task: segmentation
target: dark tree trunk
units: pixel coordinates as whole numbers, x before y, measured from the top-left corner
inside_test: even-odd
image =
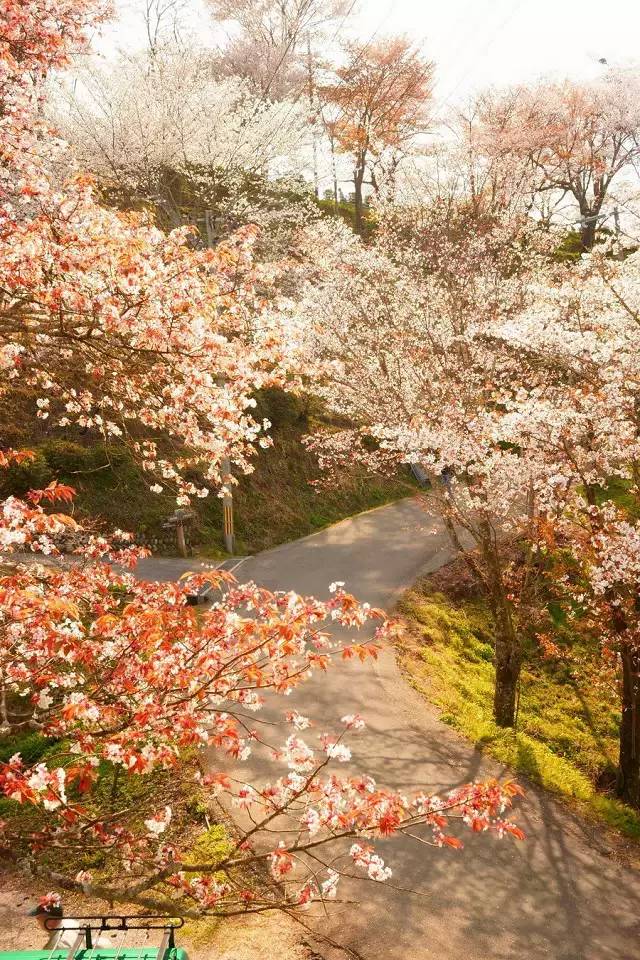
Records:
[[[334,210],[336,214],[338,213],[339,203],[339,194],[337,170],[336,164],[335,147],[333,137],[330,142],[331,146],[331,164],[332,178],[333,192]]]
[[[355,232],[362,236],[364,230],[364,207],[363,196],[364,168],[357,167],[354,176],[354,194],[355,216]]]
[[[618,796],[626,803],[635,807],[640,807],[640,651],[623,650],[621,657],[622,661],[622,711],[620,733],[620,748],[617,787]]]
[[[583,197],[578,197],[578,204],[580,211],[581,220],[580,229],[581,242],[582,246],[585,251],[590,251],[596,242],[599,219],[604,198],[600,189],[594,189],[594,198],[590,201]]]
[[[502,727],[513,727],[515,722],[518,685],[521,667],[521,647],[508,611],[496,610],[494,614],[496,626],[495,661],[496,676],[495,682],[493,712],[496,723]]]
[[[591,250],[595,243],[596,229],[596,220],[590,218],[583,221],[580,230],[582,247],[586,251]]]
[[[495,538],[488,525],[483,532],[482,551],[487,570],[489,600],[495,624],[496,637],[495,644],[495,666],[496,672],[493,709],[495,722],[502,727],[513,727],[515,722],[518,684],[520,675],[522,656],[521,643],[512,615],[511,605],[506,596],[499,553]]]

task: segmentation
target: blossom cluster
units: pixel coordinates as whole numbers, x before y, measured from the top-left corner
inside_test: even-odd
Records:
[[[34,415],[54,426],[92,430],[108,442],[128,442],[150,478],[149,487],[169,486],[181,504],[229,481],[227,461],[248,472],[254,445],[268,442],[264,425],[252,417],[255,390],[282,380],[282,332],[264,297],[274,277],[253,262],[257,229],[248,226],[213,249],[197,250],[191,230],[184,228],[166,234],[141,214],[121,213],[100,205],[90,178],[80,172],[73,155],[43,116],[44,81],[51,69],[62,66],[83,41],[83,26],[104,13],[97,2],[35,0],[26,4],[9,2],[0,14],[0,89],[2,146],[0,150],[0,364],[6,389],[27,389],[33,397]],[[173,438],[180,454],[172,456],[158,450],[158,436]],[[183,476],[194,465],[205,475],[205,487],[195,485]]]
[[[342,658],[375,656],[388,625],[381,611],[360,604],[337,583],[326,601],[235,582],[229,574],[215,570],[194,575],[178,584],[145,583],[91,556],[84,563],[16,564],[0,580],[0,683],[4,689],[2,727],[5,733],[31,727],[66,746],[63,762],[28,764],[18,753],[0,766],[0,791],[6,798],[39,811],[38,825],[23,836],[19,819],[2,822],[0,842],[37,859],[38,851],[75,845],[107,855],[120,881],[109,883],[85,871],[64,878],[68,885],[117,899],[135,899],[141,875],[147,890],[166,883],[200,910],[230,911],[263,908],[267,890],[239,890],[229,879],[262,861],[285,890],[276,903],[297,906],[336,896],[340,859],[347,856],[372,879],[384,880],[391,874],[370,843],[408,828],[427,830],[435,847],[462,845],[447,829],[451,815],[472,827],[521,836],[504,814],[518,790],[509,784],[471,784],[439,799],[423,793],[409,798],[381,786],[365,774],[339,776],[331,767],[352,762],[347,737],[364,729],[364,721],[357,713],[342,716],[342,733],[314,732],[310,720],[295,710],[286,711],[283,720],[293,730],[281,744],[270,742],[247,721],[275,695],[284,695]],[[210,769],[197,775],[199,789],[248,817],[251,827],[243,830],[241,818],[227,850],[217,861],[195,865],[181,851],[172,804],[147,801],[140,823],[125,812],[114,817],[113,807],[100,816],[84,803],[108,768],[136,778],[168,770],[176,786],[184,775],[184,751],[200,752],[209,749]],[[266,749],[270,762],[286,772],[265,784],[242,775],[242,767],[256,749]],[[305,850],[343,841],[349,844],[320,880],[305,860]],[[216,589],[217,602],[197,615],[187,602],[188,591],[207,582]],[[30,512],[40,520],[47,516],[40,502],[20,514],[26,543],[37,549]],[[263,849],[277,818],[282,838],[274,849]],[[20,525],[11,513],[0,521],[20,541]],[[372,623],[376,628],[373,638],[361,639],[356,634]]]

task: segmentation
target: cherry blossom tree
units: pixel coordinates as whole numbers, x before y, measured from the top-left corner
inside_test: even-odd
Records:
[[[220,464],[228,457],[241,469],[250,469],[248,457],[264,426],[252,420],[253,392],[266,383],[278,383],[282,341],[276,320],[264,307],[273,271],[262,274],[251,258],[256,229],[245,229],[218,248],[194,251],[188,229],[165,234],[139,215],[114,213],[98,204],[90,181],[77,170],[73,157],[43,117],[44,78],[54,69],[64,65],[69,51],[81,43],[83,17],[90,17],[89,7],[68,3],[39,26],[39,7],[12,5],[3,13],[0,88],[2,115],[0,238],[0,366],[5,376],[4,389],[25,385],[35,390],[38,417],[55,424],[95,430],[107,440],[128,441],[156,485],[171,483],[182,501],[199,491],[183,474],[193,466],[203,470],[209,486],[221,483]],[[174,439],[174,446],[158,450],[158,435]]]
[[[637,327],[640,314],[640,262],[637,252],[621,262],[611,259],[606,250],[598,251],[550,284],[537,288],[535,305],[496,330],[496,347],[525,360],[527,376],[503,405],[502,438],[517,442],[525,457],[540,466],[535,491],[540,518],[555,518],[543,548],[551,553],[559,549],[572,558],[553,583],[570,619],[600,642],[604,674],[618,683],[621,701],[621,720],[618,794],[629,804],[640,806],[640,751],[638,747],[639,686],[638,679],[638,516],[640,467]]]
[[[502,393],[520,382],[522,371],[518,357],[494,348],[493,331],[528,304],[530,271],[536,260],[535,237],[526,221],[470,218],[468,209],[442,204],[429,209],[385,211],[376,242],[366,248],[346,230],[327,225],[323,236],[316,230],[311,241],[315,267],[301,319],[299,337],[305,361],[317,358],[314,388],[350,428],[311,439],[324,467],[355,458],[375,469],[402,462],[420,463],[431,469],[435,484],[428,499],[441,513],[457,548],[475,544],[479,558],[465,554],[490,604],[496,625],[494,714],[499,725],[513,725],[529,602],[538,582],[539,562],[531,552],[523,566],[514,563],[512,538],[525,532],[534,539],[530,497],[539,469],[534,459],[523,459],[516,443],[503,443],[500,431]]]
[[[337,22],[340,29],[354,6],[342,0],[243,0],[209,0],[215,18],[238,28],[222,52],[221,65],[225,73],[246,79],[261,98],[272,100],[298,98],[308,84],[308,74],[313,65],[311,51],[317,40],[325,39],[327,30]]]
[[[500,724],[512,723],[524,640],[539,633],[550,597],[563,606],[570,624],[600,642],[603,681],[618,684],[621,706],[618,794],[637,808],[640,781],[637,587],[638,583],[639,452],[637,334],[640,305],[639,254],[623,257],[615,245],[599,249],[572,268],[554,263],[537,236],[528,224],[472,217],[466,208],[456,220],[447,204],[441,212],[388,214],[376,245],[366,250],[345,235],[342,248],[331,237],[313,280],[323,299],[319,324],[312,292],[300,338],[322,357],[315,376],[321,393],[355,428],[313,440],[327,466],[340,457],[359,457],[374,467],[399,460],[428,464],[443,477],[428,500],[439,507],[455,542],[477,546],[480,562],[468,557],[489,602],[496,626],[494,714]],[[348,269],[336,269],[341,258]]]
[[[12,801],[0,826],[0,844],[56,886],[174,914],[226,916],[275,909],[291,910],[335,898],[340,875],[354,868],[375,881],[386,881],[392,873],[375,850],[374,839],[405,832],[437,847],[462,845],[448,828],[451,818],[460,818],[473,830],[523,836],[504,814],[519,789],[513,784],[469,784],[437,797],[424,791],[410,798],[385,788],[363,773],[338,774],[333,767],[351,760],[348,738],[365,724],[359,716],[344,715],[339,732],[314,731],[309,720],[293,709],[283,713],[284,739],[277,739],[278,722],[261,723],[256,715],[268,699],[285,695],[339,658],[375,656],[386,626],[381,612],[359,604],[337,584],[326,602],[289,593],[274,593],[213,570],[180,584],[149,584],[115,571],[110,562],[135,563],[136,551],[86,534],[76,547],[77,563],[66,565],[17,564],[0,578],[0,691],[2,734],[34,729],[58,743],[48,762],[26,763],[18,754],[0,765],[0,794]],[[71,518],[42,508],[73,496],[72,490],[54,484],[23,502],[12,497],[1,505],[0,542],[4,548],[56,554],[56,537],[70,525],[85,534]],[[189,833],[172,824],[185,797],[195,792],[235,818],[226,844],[219,854],[202,859],[189,855]],[[219,600],[201,615],[186,604],[187,590],[206,581],[222,589]],[[266,754],[274,773],[267,783],[242,774],[252,750]],[[149,783],[132,808],[130,795],[120,789],[125,779]],[[348,636],[371,621],[381,623],[373,637]],[[28,455],[8,451],[2,463]],[[169,784],[162,787],[161,771],[169,771]]]
[[[331,125],[332,135],[338,140],[341,150],[352,158],[355,199],[355,224],[357,232],[362,232],[364,209],[364,189],[368,173],[371,186],[378,193],[382,186],[380,179],[383,173],[388,188],[392,187],[399,163],[425,127],[427,119],[426,111],[431,95],[433,64],[421,57],[406,38],[386,38],[375,43],[346,45],[347,63],[335,69],[335,80],[321,86],[320,95],[326,106],[325,122]]]
[[[495,134],[504,132],[501,123],[506,118],[511,121],[511,104],[507,103],[506,93],[500,100],[494,92],[483,92],[445,119],[449,134],[446,142],[437,146],[441,155],[440,166],[457,201],[468,203],[476,216],[505,215],[508,211],[533,213],[545,223],[549,218],[542,215],[542,205],[551,203],[552,195],[540,190],[541,179],[526,155],[518,156]],[[562,202],[562,198],[553,197],[554,201]]]
[[[586,83],[541,83],[495,95],[487,94],[479,102],[471,136],[493,167],[498,161],[502,167],[511,163],[520,168],[524,160],[530,171],[532,195],[551,194],[553,206],[566,197],[578,211],[583,248],[588,250],[593,246],[611,187],[632,170],[639,155],[640,95],[637,71],[611,71],[598,82]]]
[[[247,83],[238,77],[216,78],[206,48],[165,45],[152,56],[144,52],[120,56],[115,64],[98,58],[84,59],[62,85],[61,94],[55,101],[54,121],[72,144],[84,169],[95,173],[108,194],[114,192],[133,209],[145,202],[158,204],[171,226],[181,225],[183,212],[172,180],[190,182],[193,204],[206,210],[208,194],[213,211],[228,194],[227,204],[246,205],[245,222],[255,215],[256,202],[251,202],[250,191],[239,189],[250,177],[275,180],[300,175],[306,161],[303,156],[308,118],[301,106],[290,101],[274,102],[252,93]]]
[[[600,642],[603,682],[618,683],[621,706],[618,794],[636,808],[640,800],[638,637],[639,452],[637,334],[640,305],[639,254],[620,259],[616,247],[600,249],[572,268],[554,263],[543,246],[536,255],[537,236],[528,224],[469,217],[467,209],[456,220],[447,204],[441,212],[388,214],[376,243],[366,248],[344,232],[327,229],[320,257],[317,234],[313,253],[316,270],[300,322],[301,349],[318,357],[314,386],[351,428],[312,439],[324,466],[356,457],[376,469],[399,460],[431,466],[435,487],[428,500],[439,507],[455,543],[477,547],[477,557],[466,555],[492,609],[496,629],[494,713],[498,724],[512,725],[524,642],[540,632],[549,598],[562,605],[571,624]]]

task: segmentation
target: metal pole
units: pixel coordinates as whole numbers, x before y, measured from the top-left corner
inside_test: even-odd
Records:
[[[229,554],[233,554],[235,546],[234,529],[233,502],[233,497],[230,487],[223,497],[223,531],[225,548]],[[231,477],[231,464],[229,459],[225,457],[221,462],[221,468],[223,483],[226,483]]]
[[[233,555],[235,546],[234,529],[233,504],[233,496],[230,488],[224,495],[222,500],[223,504],[223,536],[225,548],[229,554]],[[211,248],[214,246],[214,230],[213,211],[205,210],[205,222],[207,237],[207,246]],[[223,483],[225,483],[227,478],[231,479],[231,463],[228,457],[224,457],[221,461],[221,471]],[[219,378],[218,383],[223,386],[224,380]]]

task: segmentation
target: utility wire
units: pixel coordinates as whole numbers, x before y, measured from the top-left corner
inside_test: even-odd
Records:
[[[449,59],[453,62],[459,64],[459,55],[465,47],[466,42],[472,38],[481,24],[491,4],[492,0],[485,0],[484,5],[480,10],[480,17],[469,16],[466,25],[467,28],[458,33],[458,28],[469,12],[469,7],[473,5],[469,2],[462,14],[458,17],[450,31],[448,36],[458,36],[458,41],[449,54]]]
[[[524,0],[519,0],[506,14],[476,53],[471,63],[473,66],[477,66],[478,62],[484,57],[496,39],[499,34],[514,17],[524,3]],[[448,105],[469,75],[468,67],[463,73],[459,80],[446,97],[440,108],[442,109]]]

